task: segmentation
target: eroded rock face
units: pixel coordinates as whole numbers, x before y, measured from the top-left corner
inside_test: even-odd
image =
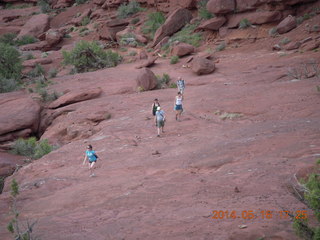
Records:
[[[83,101],[95,98],[99,96],[102,92],[103,91],[99,88],[95,88],[91,89],[88,89],[76,91],[71,91],[60,97],[49,105],[49,108],[53,109],[68,105],[74,103]]]
[[[151,90],[155,88],[156,88],[157,84],[157,79],[155,75],[151,70],[147,68],[142,68],[144,69],[141,69],[136,78],[136,84],[137,88],[141,88],[144,90]]]
[[[186,43],[179,43],[175,45],[172,49],[171,55],[175,55],[180,57],[185,56],[194,52],[195,48],[191,45]]]
[[[152,45],[152,46],[156,46],[162,39],[173,34],[178,31],[188,23],[192,19],[192,15],[190,11],[186,9],[182,8],[180,8],[171,13],[163,25],[156,31]]]
[[[59,43],[60,43],[63,38],[64,34],[58,30],[57,30],[52,29],[48,30],[45,36],[45,39],[47,43],[47,47],[50,48],[51,48],[58,44]]]
[[[38,103],[33,100],[30,96],[22,94],[20,91],[19,93],[15,93],[1,94],[0,97],[0,127],[1,125],[0,132],[0,136],[9,134],[10,133],[14,134],[22,130],[27,129],[31,129],[31,132],[35,133],[37,130],[39,122],[40,106]],[[23,136],[25,133],[23,131]]]
[[[235,0],[210,0],[209,2],[208,0],[207,7],[208,11],[212,12],[210,13],[218,14],[231,12],[235,10]]]
[[[205,58],[197,57],[192,62],[192,71],[198,75],[209,74],[215,71],[215,65],[212,61]]]
[[[20,38],[25,35],[30,35],[36,37],[37,37],[42,34],[49,29],[49,15],[45,14],[38,14],[40,15],[35,15],[28,20],[22,28],[18,36],[16,37]]]
[[[272,22],[281,20],[282,15],[280,11],[261,11],[257,12],[241,13],[229,16],[227,27],[231,28],[235,28],[238,27],[241,20],[246,19],[252,24],[256,24],[258,25]]]
[[[215,31],[217,30],[227,21],[225,17],[221,16],[222,17],[217,17],[207,20],[203,22],[199,25],[198,29],[211,30]]]
[[[277,25],[276,29],[279,34],[282,34],[288,32],[293,29],[297,26],[296,19],[294,16],[288,15],[290,16],[288,16],[282,21]]]

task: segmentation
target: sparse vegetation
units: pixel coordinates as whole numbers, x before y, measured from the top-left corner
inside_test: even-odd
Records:
[[[51,78],[55,78],[58,72],[59,71],[55,68],[51,68],[48,72],[48,77]]]
[[[129,50],[127,48],[123,47],[119,48],[119,51],[122,52],[127,52]]]
[[[20,139],[16,140],[13,146],[12,153],[15,154],[24,156],[29,157],[33,159],[38,159],[45,155],[49,153],[53,150],[53,146],[49,144],[47,140],[42,140],[37,142],[37,140],[35,137],[31,137],[27,139],[18,138]]]
[[[269,30],[269,35],[272,37],[274,37],[278,35],[277,29],[274,27]]]
[[[198,16],[202,19],[210,19],[214,17],[215,17],[215,15],[208,11],[206,5],[207,7],[207,4],[208,0],[202,0],[198,2]]]
[[[172,56],[170,59],[170,64],[175,64],[179,62],[179,57],[177,56]]]
[[[156,78],[157,76],[157,89],[165,88],[167,87],[169,83],[171,78],[170,77],[168,74],[165,73],[161,76],[157,75]]]
[[[144,8],[141,8],[139,3],[135,1],[130,1],[128,4],[124,3],[118,8],[117,14],[118,18],[122,18],[120,19],[126,18],[132,15],[141,11],[144,11]]]
[[[226,44],[227,43],[223,42],[219,44],[215,49],[217,52],[225,50],[226,46]]]
[[[14,39],[16,38],[17,34],[13,33],[7,33],[0,36],[0,43],[8,44],[9,45],[13,45],[11,46],[16,45],[13,43],[15,43]]]
[[[28,3],[20,4],[12,4],[8,3],[5,5],[5,9],[21,9],[28,8],[33,6],[33,4],[26,4]]]
[[[37,91],[37,92],[39,95],[42,102],[50,102],[54,101],[60,97],[62,95],[60,94],[55,91],[54,91],[50,93],[47,89],[43,87],[44,88],[39,88]]]
[[[30,44],[37,42],[37,39],[34,37],[29,35],[25,35],[23,36],[17,40],[16,40],[14,45],[20,46]]]
[[[320,77],[320,64],[317,62],[313,60],[310,60],[309,62],[299,65],[301,66],[296,67],[292,67],[288,69],[287,76],[291,78],[300,80],[315,77]]]
[[[69,65],[73,65],[77,72],[83,72],[92,71],[103,68],[108,67],[113,67],[117,65],[121,60],[121,56],[117,53],[110,50],[104,51],[102,47],[96,42],[79,41],[76,45],[70,52],[66,51],[63,51],[64,64]]]
[[[317,172],[311,173],[308,177],[306,181],[300,180],[302,188],[303,194],[304,192],[303,198],[304,202],[308,205],[308,207],[312,209],[318,223],[316,227],[309,226],[308,217],[302,217],[298,215],[294,217],[293,227],[297,235],[306,240],[320,240],[320,229],[319,225],[320,221],[320,185],[319,162],[319,158],[316,166]]]
[[[1,51],[0,58],[0,92],[8,92],[16,90],[19,86],[19,83],[21,76],[22,67],[19,52],[13,47],[9,45],[2,43],[0,43],[0,53]]]
[[[39,0],[37,4],[40,8],[42,13],[48,13],[52,11],[52,8],[51,8],[49,0]]]
[[[135,51],[130,51],[128,55],[129,56],[136,56],[137,54],[137,52]]]
[[[131,24],[136,24],[141,20],[139,18],[135,18],[131,20]]]
[[[139,44],[138,43],[134,34],[132,33],[128,33],[124,35],[123,35],[120,40],[120,45],[135,47]]]
[[[176,33],[170,38],[169,43],[170,44],[176,42],[176,41],[181,42],[187,43],[192,45],[196,47],[199,47],[202,40],[202,34],[197,32],[196,34],[194,31],[197,27],[199,24],[200,23],[195,23],[193,24],[187,24],[183,29]]]
[[[1,35],[0,39],[0,43],[9,44],[7,45],[16,46],[20,46],[37,42],[37,39],[32,36],[28,35],[23,36],[19,39],[15,40],[15,38],[18,36],[14,33],[8,33]]]
[[[77,0],[75,1],[77,5],[83,4],[87,2],[89,0]]]
[[[291,42],[292,41],[288,38],[287,37],[283,38],[280,42],[281,45],[285,45]]]
[[[40,64],[36,64],[36,65],[33,70],[31,70],[28,74],[29,77],[32,78],[36,78],[44,75],[45,74],[45,70],[44,69]]]
[[[245,29],[251,26],[252,25],[250,21],[247,19],[246,18],[242,19],[239,23],[239,29]]]
[[[165,22],[165,18],[163,14],[164,13],[158,12],[155,12],[148,14],[148,18],[143,27],[142,30],[143,33],[146,34],[151,35],[149,36],[153,37],[157,29]]]
[[[170,82],[169,88],[177,88],[177,84],[173,82],[171,84]]]
[[[13,179],[10,186],[11,190],[10,195],[12,199],[12,201],[11,210],[13,215],[13,219],[8,223],[7,229],[14,237],[14,239],[21,240],[36,240],[36,237],[34,237],[33,229],[35,224],[36,224],[36,221],[30,224],[27,220],[26,224],[22,224],[20,220],[20,214],[17,208],[17,198],[19,194],[19,186],[15,179]]]
[[[86,16],[82,19],[81,24],[83,26],[85,26],[89,24],[90,22],[90,18],[87,16]]]
[[[29,54],[25,55],[25,60],[35,59],[34,58],[34,57],[32,53],[27,53]]]
[[[219,119],[225,120],[230,119],[228,120],[232,120],[234,119],[243,117],[243,114],[241,113],[231,113],[226,112],[222,113],[219,117],[221,118]]]

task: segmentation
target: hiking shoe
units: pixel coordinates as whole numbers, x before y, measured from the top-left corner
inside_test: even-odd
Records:
[[[160,135],[157,135],[157,137],[160,137]]]
[[[91,177],[95,177],[96,175],[94,173],[89,176]]]

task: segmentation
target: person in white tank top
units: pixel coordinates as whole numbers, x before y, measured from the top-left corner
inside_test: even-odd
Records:
[[[176,120],[179,121],[180,121],[181,115],[183,111],[182,103],[183,99],[183,94],[182,96],[181,92],[178,92],[178,94],[175,98],[175,102],[174,109],[176,112]]]

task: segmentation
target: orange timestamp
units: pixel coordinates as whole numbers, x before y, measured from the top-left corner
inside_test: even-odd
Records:
[[[305,210],[290,211],[282,210],[256,210],[258,211],[250,210],[237,211],[235,210],[225,210],[227,211],[219,210],[215,210],[213,211],[212,212],[212,219],[243,219],[247,220],[256,219],[288,219],[292,217],[296,219],[306,219],[308,218],[307,211]]]

